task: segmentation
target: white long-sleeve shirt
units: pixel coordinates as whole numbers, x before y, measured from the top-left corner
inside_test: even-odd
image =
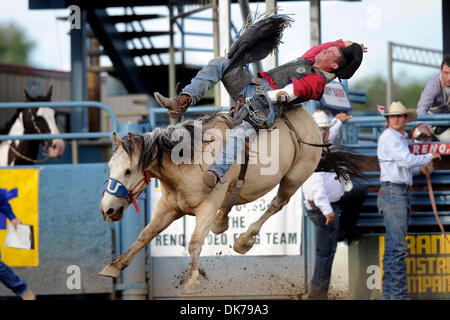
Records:
[[[314,201],[314,203],[321,211],[323,215],[330,215],[333,211],[331,203],[338,201],[345,193],[344,187],[340,181],[336,179],[336,173],[332,172],[314,172],[305,182],[303,185],[303,190],[304,198],[308,201]],[[341,126],[342,122],[338,119],[333,119],[337,122],[330,129],[328,142],[332,143],[334,142]]]
[[[413,175],[419,174],[420,166],[432,161],[432,155],[431,153],[424,155],[415,155],[410,152],[406,138],[406,134],[404,135],[394,129],[389,127],[379,137],[377,153],[380,166],[380,181],[401,184],[412,185]]]

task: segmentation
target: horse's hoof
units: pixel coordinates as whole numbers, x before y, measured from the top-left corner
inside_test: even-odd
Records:
[[[120,276],[121,272],[121,270],[115,267],[110,264],[107,264],[103,269],[103,270],[98,273],[99,275],[107,277],[117,278]]]
[[[220,234],[228,230],[228,218],[226,223],[214,223],[213,227],[212,228],[212,232],[215,234]]]
[[[188,279],[188,281],[185,285],[183,290],[182,293],[184,295],[192,294],[200,292],[200,282],[197,280],[193,281],[189,281]]]
[[[248,252],[253,246],[255,243],[255,239],[252,237],[248,239],[244,240],[244,237],[241,235],[235,243],[234,245],[234,249],[237,253],[244,254]]]

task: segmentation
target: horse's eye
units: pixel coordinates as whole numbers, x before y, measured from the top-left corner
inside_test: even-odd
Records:
[[[128,168],[125,173],[126,175],[130,175],[131,173],[131,172]]]

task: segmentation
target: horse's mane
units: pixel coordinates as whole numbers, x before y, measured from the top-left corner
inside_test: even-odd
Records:
[[[202,135],[210,126],[213,120],[221,110],[219,110],[210,115],[204,116],[194,120],[188,120],[174,125],[170,125],[166,128],[157,128],[150,133],[129,135],[122,138],[122,147],[130,157],[137,147],[139,147],[141,152],[139,161],[138,161],[140,170],[144,170],[149,167],[152,162],[156,160],[159,167],[162,168],[163,155],[165,152],[169,152],[180,143],[183,143],[183,137],[189,137],[191,151],[191,160],[194,156],[195,152],[201,145],[202,140],[196,142],[194,138],[194,133],[196,129],[196,124],[201,124]]]
[[[3,128],[0,129],[0,134],[5,135],[7,135],[11,129],[11,128],[15,122],[18,118],[20,113],[21,112],[25,109],[21,108],[19,109],[17,109],[15,113],[11,119],[5,124]]]

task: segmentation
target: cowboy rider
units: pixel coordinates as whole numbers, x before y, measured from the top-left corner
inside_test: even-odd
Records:
[[[363,52],[367,52],[367,48],[362,44],[340,40],[324,43],[316,46],[307,51],[302,57],[265,72],[260,72],[257,78],[253,79],[249,71],[243,67],[235,68],[224,74],[230,62],[227,58],[217,57],[212,60],[192,79],[190,84],[183,88],[180,95],[174,98],[167,98],[156,92],[155,97],[160,104],[169,110],[169,114],[173,117],[179,117],[192,105],[196,104],[204,94],[218,82],[222,81],[229,94],[236,102],[243,98],[265,95],[269,105],[284,103],[298,103],[310,100],[319,100],[323,93],[325,84],[337,77],[344,79],[350,78],[358,68],[361,62]],[[215,161],[205,173],[203,179],[205,193],[211,192],[216,185],[235,161],[239,152],[243,150],[246,137],[253,133],[255,128],[262,128],[254,118],[247,116],[244,120],[236,125],[226,137],[226,141]],[[270,119],[270,126],[274,122],[275,118]]]

